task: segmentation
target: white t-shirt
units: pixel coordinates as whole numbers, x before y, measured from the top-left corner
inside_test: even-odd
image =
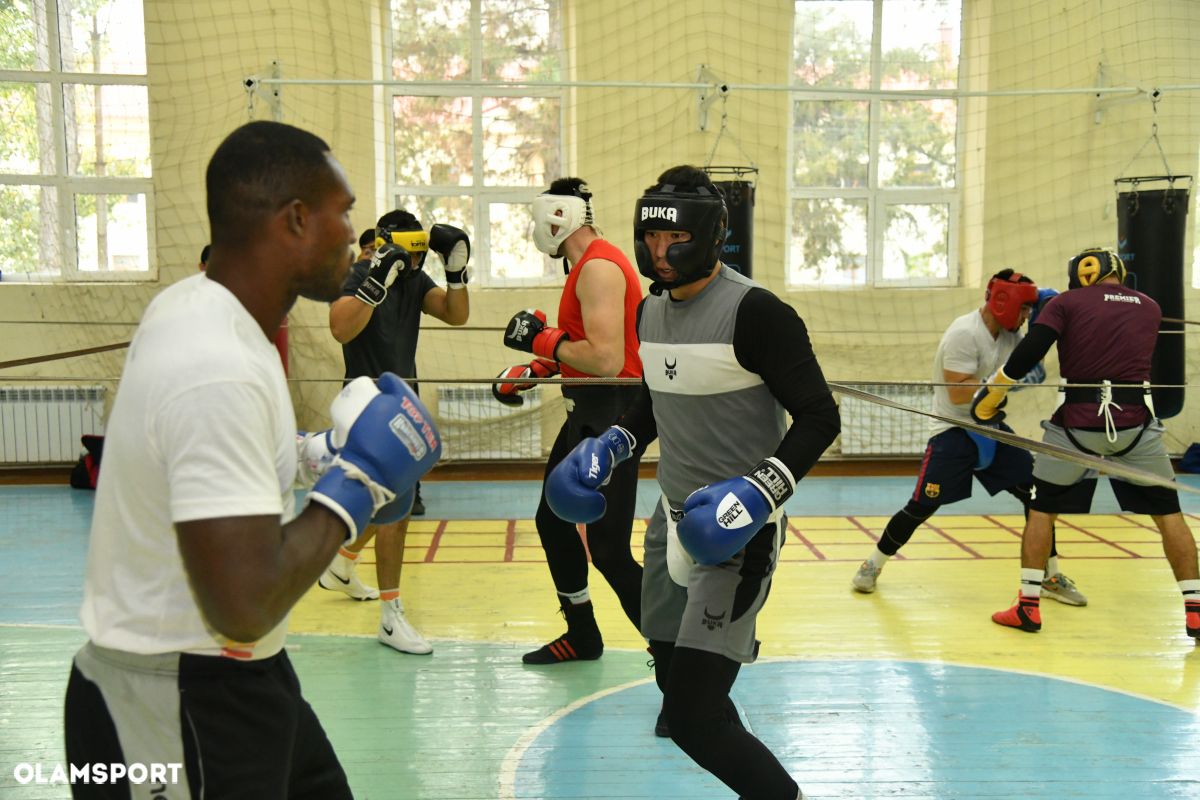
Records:
[[[988,378],[1005,363],[1021,339],[1021,334],[1002,329],[994,339],[984,321],[980,310],[976,309],[955,319],[947,329],[940,342],[933,364],[933,380],[935,384],[945,382],[944,370],[973,375],[978,382]],[[967,422],[973,422],[970,413],[971,401],[961,404],[951,404],[948,387],[934,386],[933,412]],[[931,437],[955,426],[933,419],[929,428]]]
[[[150,303],[132,341],[106,431],[105,451],[96,497],[81,614],[83,625],[92,641],[104,647],[144,654],[183,652],[260,659],[276,654],[284,645],[287,619],[254,645],[232,644],[207,626],[191,591],[177,543],[174,523],[199,519],[272,514],[287,522],[296,514],[292,487],[297,467],[294,412],[278,353],[240,301],[224,287],[200,274],[168,287]]]

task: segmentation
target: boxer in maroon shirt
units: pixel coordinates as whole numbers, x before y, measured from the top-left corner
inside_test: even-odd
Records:
[[[976,394],[971,414],[981,424],[997,424],[1005,415],[1001,409],[1014,376],[1022,376],[1057,343],[1061,375],[1066,381],[1064,402],[1045,423],[1043,441],[1171,478],[1175,476],[1162,438],[1163,426],[1155,417],[1148,387],[1151,361],[1163,313],[1151,297],[1123,285],[1127,271],[1119,256],[1111,250],[1089,249],[1068,262],[1069,291],[1050,299],[1003,367]],[[1039,601],[1052,524],[1060,513],[1089,513],[1098,473],[1082,465],[1038,453],[1033,469],[1034,489],[1022,542],[1021,587],[1017,605],[991,616],[996,623],[1033,633],[1041,629]],[[1164,487],[1144,485],[1109,476],[1115,497],[1123,511],[1151,516],[1162,537],[1164,552],[1184,597],[1187,635],[1200,639],[1200,578],[1195,541],[1181,513],[1177,492]]]

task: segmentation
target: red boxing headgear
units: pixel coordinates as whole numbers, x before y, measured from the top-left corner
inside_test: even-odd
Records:
[[[1001,326],[1010,331],[1015,331],[1021,326],[1021,310],[1023,306],[1036,304],[1038,299],[1038,286],[1021,274],[1015,272],[1006,278],[994,277],[988,282],[986,296],[986,305]]]

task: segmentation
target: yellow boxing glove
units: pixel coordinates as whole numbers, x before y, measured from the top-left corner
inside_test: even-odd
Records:
[[[1006,416],[1003,408],[1007,401],[1006,395],[1016,382],[1013,378],[1008,376],[1001,366],[977,391],[974,396],[971,407],[971,416],[976,422],[986,425],[994,425],[1000,423]]]

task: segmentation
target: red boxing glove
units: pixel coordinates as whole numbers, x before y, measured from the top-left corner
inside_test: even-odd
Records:
[[[532,363],[512,366],[503,371],[499,376],[504,381],[492,384],[492,392],[494,397],[503,404],[516,407],[523,405],[524,401],[519,393],[530,389],[538,384],[526,382],[527,378],[550,378],[560,373],[556,362],[535,359]]]
[[[530,353],[545,359],[557,361],[556,350],[562,341],[570,339],[565,330],[546,326],[546,314],[540,310],[527,309],[514,315],[507,326],[504,336],[504,344],[508,347]]]

